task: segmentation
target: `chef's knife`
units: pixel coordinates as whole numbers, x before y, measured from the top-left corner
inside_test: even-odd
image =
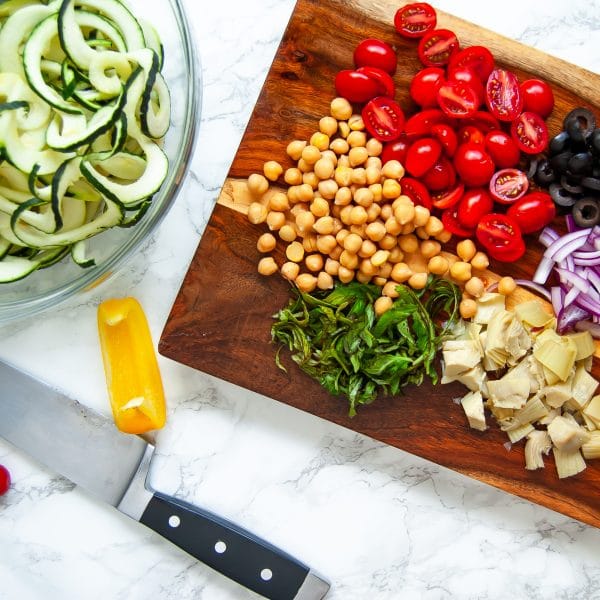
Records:
[[[0,362],[0,436],[41,462],[132,518],[147,526],[199,560],[233,580],[267,598],[274,600],[322,600],[330,585],[306,565],[249,532],[224,519],[190,504],[153,490],[149,484],[148,472],[155,447],[140,437],[121,433],[112,422],[12,366]]]

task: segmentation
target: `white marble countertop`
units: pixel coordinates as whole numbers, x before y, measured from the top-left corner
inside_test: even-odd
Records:
[[[326,575],[332,581],[331,600],[438,598],[600,598],[600,531],[329,423],[215,379],[160,357],[169,410],[168,424],[159,435],[153,481],[155,487],[216,512],[263,536]],[[228,0],[204,2],[186,1],[202,63],[204,94],[199,140],[183,192],[151,242],[132,259],[119,275],[93,291],[69,301],[32,322],[18,322],[0,327],[0,356],[33,369],[37,375],[108,415],[104,376],[97,342],[96,308],[101,299],[130,294],[142,301],[157,341],[237,147],[294,4],[293,0]],[[13,600],[164,599],[236,600],[257,597],[194,560],[142,526],[99,503],[62,478],[40,467],[5,443],[0,443],[0,460],[13,474],[13,487],[0,500],[0,598]],[[600,0],[506,0],[496,4],[469,0],[437,0],[436,7],[600,73]],[[315,24],[315,34],[327,35],[326,25]]]

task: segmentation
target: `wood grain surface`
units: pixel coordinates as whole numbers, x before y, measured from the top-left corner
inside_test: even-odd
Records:
[[[317,128],[318,120],[328,112],[329,102],[335,95],[333,82],[336,71],[351,67],[353,48],[364,37],[377,37],[390,43],[398,51],[397,98],[409,114],[416,109],[408,96],[407,85],[420,66],[416,56],[416,43],[399,38],[391,25],[398,3],[392,0],[356,0],[351,4],[337,0],[299,0],[281,43],[213,213],[172,308],[159,343],[159,351],[167,357],[318,416],[593,525],[600,526],[600,461],[589,461],[587,470],[575,477],[559,481],[551,458],[544,470],[532,472],[524,470],[523,443],[505,449],[506,435],[489,419],[490,427],[484,433],[469,429],[461,407],[451,401],[467,391],[460,384],[408,387],[402,396],[378,399],[374,404],[360,408],[357,416],[349,419],[346,399],[332,397],[288,360],[287,374],[274,366],[275,348],[269,337],[273,314],[287,303],[290,293],[289,284],[279,277],[262,278],[255,270],[259,257],[255,243],[262,229],[249,223],[245,215],[248,199],[243,181],[252,172],[261,172],[264,161],[273,159],[292,167],[284,149],[292,139],[307,139]],[[493,52],[498,63],[514,70],[522,78],[540,75],[552,83],[557,105],[548,123],[551,134],[558,131],[565,113],[575,106],[587,106],[599,114],[600,77],[451,16],[438,12],[438,26],[455,30],[463,46],[485,43]],[[514,265],[492,264],[490,278],[507,273],[515,277],[531,277],[542,249],[531,237],[525,257]],[[516,301],[529,296],[523,291]]]

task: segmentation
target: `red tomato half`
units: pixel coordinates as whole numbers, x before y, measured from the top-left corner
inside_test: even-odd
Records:
[[[521,170],[514,168],[507,168],[497,171],[492,177],[489,184],[489,189],[492,196],[495,200],[501,204],[509,205],[512,204],[524,196],[529,187],[529,181],[526,174]]]
[[[450,125],[443,123],[433,124],[430,131],[431,135],[441,143],[444,153],[449,157],[453,156],[456,150],[458,143],[456,134],[454,130]]]
[[[473,69],[466,67],[456,67],[454,68],[448,68],[448,79],[451,81],[458,81],[468,85],[476,93],[478,102],[477,108],[485,101],[485,88]]]
[[[380,86],[375,80],[363,73],[353,70],[342,70],[336,74],[334,85],[335,84],[336,93],[351,102],[363,103],[375,97],[379,94]]]
[[[459,223],[464,227],[472,230],[476,228],[482,217],[492,212],[494,204],[492,199],[488,192],[483,188],[473,188],[466,190],[457,207],[457,218]]]
[[[490,74],[494,68],[494,58],[491,52],[486,47],[480,46],[471,46],[461,50],[454,55],[451,60],[449,66],[449,71],[459,68],[465,67],[473,70],[479,78],[482,83],[486,82]]]
[[[548,83],[539,79],[529,79],[521,82],[521,93],[523,97],[523,110],[533,112],[545,119],[550,115],[554,107],[554,95],[552,89]]]
[[[422,181],[430,192],[438,192],[449,189],[456,184],[456,172],[450,160],[442,155],[430,169],[423,174]]]
[[[482,218],[479,222],[476,229],[476,236],[478,240],[492,258],[505,262],[513,262],[522,257],[525,252],[525,244],[522,237],[520,228],[514,219],[506,215],[495,213],[490,213]]]
[[[414,177],[420,177],[432,167],[440,157],[442,150],[442,146],[436,139],[429,137],[425,137],[414,141],[408,149],[405,165],[406,171]]]
[[[416,179],[404,176],[401,180],[401,187],[402,193],[410,198],[413,202],[415,206],[419,205],[429,209],[432,209],[432,203],[430,195],[425,185]]]
[[[438,29],[427,32],[421,39],[418,46],[418,55],[421,62],[426,66],[443,66],[447,64],[454,53],[458,51],[459,47],[459,42],[454,32],[446,29]]]
[[[2,465],[0,465],[0,496],[6,493],[10,487],[11,483],[11,479],[9,471]]]
[[[406,121],[405,132],[408,137],[418,137],[429,134],[433,125],[441,123],[448,123],[450,120],[448,116],[442,111],[438,109],[426,109],[413,115]]]
[[[373,137],[383,142],[395,140],[401,135],[405,120],[404,114],[399,104],[392,99],[380,96],[368,102],[362,110],[362,117],[366,128]]]
[[[457,139],[459,144],[468,143],[480,144],[484,144],[485,140],[485,137],[483,133],[480,129],[473,125],[465,125],[458,130],[457,135]]]
[[[441,209],[446,209],[456,205],[462,197],[464,193],[464,185],[460,182],[450,189],[432,196],[432,203],[434,208]]]
[[[378,95],[385,96],[393,98],[395,94],[395,84],[390,74],[383,70],[375,67],[367,66],[357,68],[357,72],[361,73],[369,77],[377,83],[378,87]]]
[[[501,128],[499,121],[487,111],[483,110],[478,110],[470,117],[465,118],[463,122],[466,125],[473,125],[485,133],[491,130],[497,130]]]
[[[403,165],[405,164],[407,151],[410,144],[409,143],[403,134],[399,138],[392,142],[384,144],[381,156],[382,163],[384,164],[391,160],[396,160]]]
[[[465,118],[473,115],[479,106],[480,102],[476,92],[469,84],[459,81],[448,81],[440,86],[437,96],[439,106],[448,116],[456,118]]]
[[[512,137],[503,131],[499,130],[492,130],[485,135],[485,148],[492,158],[497,167],[503,168],[514,167],[519,163],[520,157],[520,151]]]
[[[367,38],[359,43],[355,49],[354,54],[354,60],[356,67],[362,67],[367,66],[379,68],[393,75],[397,66],[397,55],[393,48],[388,44],[378,39],[372,38]]]
[[[556,207],[550,195],[544,192],[538,191],[527,194],[513,204],[507,211],[507,215],[515,220],[523,233],[527,234],[536,232],[542,229],[550,223],[556,217]]]
[[[484,149],[482,144],[465,143],[458,146],[454,156],[454,165],[459,176],[466,186],[473,187],[487,186],[494,172],[494,164],[491,158]]]
[[[445,73],[444,69],[437,67],[427,67],[418,71],[412,79],[410,84],[409,91],[411,97],[416,103],[425,108],[430,107],[437,107],[437,93],[440,87],[445,82]]]
[[[548,143],[548,131],[544,120],[538,114],[531,112],[523,112],[511,123],[511,134],[520,149],[524,152],[530,154],[536,154],[542,152],[546,147]]]
[[[499,68],[492,71],[487,81],[486,88],[486,103],[493,116],[502,121],[511,121],[517,117],[521,112],[523,105],[523,101],[517,76],[513,72]]]
[[[394,24],[397,31],[400,35],[409,38],[417,38],[421,37],[427,32],[431,30],[435,27],[437,20],[436,12],[432,6],[427,3],[421,2],[415,2],[406,5],[397,10],[394,19]]]
[[[442,213],[441,219],[445,229],[457,237],[466,238],[474,237],[474,230],[462,226],[458,220],[457,215],[457,206],[455,205],[445,209]]]

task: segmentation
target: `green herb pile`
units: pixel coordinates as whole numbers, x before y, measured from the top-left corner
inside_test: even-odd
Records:
[[[379,317],[375,315],[374,302],[382,293],[378,286],[353,282],[349,284],[339,284],[330,292],[303,293],[295,288],[295,296],[286,307],[277,313],[271,331],[273,341],[282,344],[276,356],[276,364],[286,371],[281,361],[281,349],[286,346],[291,352],[292,359],[309,375],[315,379],[331,394],[344,396],[349,400],[349,415],[354,417],[358,405],[371,403],[380,392],[387,396],[398,394],[405,385],[422,383],[426,375],[436,384],[438,377],[434,364],[437,351],[459,317],[460,290],[454,283],[431,275],[426,287],[418,292],[400,283],[397,288],[399,295],[390,309]]]

